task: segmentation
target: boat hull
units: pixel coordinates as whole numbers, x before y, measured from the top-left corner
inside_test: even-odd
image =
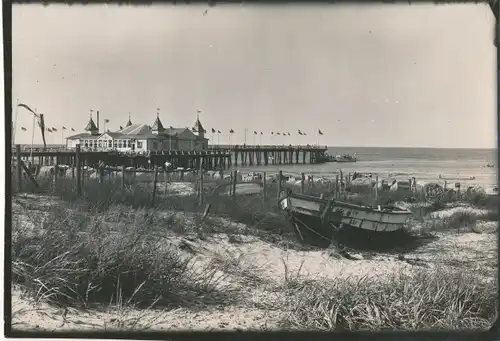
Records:
[[[346,226],[369,231],[380,232],[394,232],[402,229],[404,224],[412,214],[411,211],[395,207],[375,208],[367,207],[336,201],[333,205],[328,213],[328,221],[337,226]],[[282,209],[287,210],[305,217],[309,217],[319,219],[327,206],[328,200],[303,195],[293,194],[281,201]]]

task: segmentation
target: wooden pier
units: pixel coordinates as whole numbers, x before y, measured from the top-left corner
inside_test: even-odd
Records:
[[[105,164],[111,166],[121,166],[140,167],[149,169],[155,166],[163,166],[167,161],[175,168],[179,167],[199,169],[201,163],[205,169],[213,170],[228,169],[233,166],[257,166],[299,164],[313,164],[323,162],[327,147],[307,146],[234,146],[227,148],[213,148],[201,151],[153,151],[146,153],[137,153],[110,151],[80,150],[79,155],[82,165],[94,167],[100,164]],[[77,151],[72,149],[35,149],[18,147],[21,159],[28,163],[46,166],[59,165],[76,165]],[[17,158],[17,151],[14,147],[12,156]]]

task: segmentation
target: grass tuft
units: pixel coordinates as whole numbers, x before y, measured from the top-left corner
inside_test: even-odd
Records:
[[[495,284],[481,281],[474,274],[453,272],[437,268],[435,271],[419,270],[412,274],[399,273],[391,275],[386,279],[364,277],[360,279],[328,280],[308,281],[301,286],[292,288],[294,298],[288,305],[290,313],[282,322],[282,326],[290,328],[321,330],[364,330],[377,331],[389,329],[393,330],[440,329],[484,329],[490,326],[495,316],[496,293]]]

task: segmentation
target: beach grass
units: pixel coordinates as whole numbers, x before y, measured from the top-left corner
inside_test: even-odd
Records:
[[[226,306],[241,302],[245,289],[231,285],[226,273],[220,270],[220,261],[200,264],[189,251],[189,245],[169,243],[178,237],[193,236],[199,239],[218,233],[228,234],[231,244],[241,243],[241,235],[252,235],[281,247],[305,249],[285,215],[277,213],[277,183],[268,183],[265,202],[261,195],[231,197],[214,195],[208,189],[203,202],[211,205],[210,215],[204,218],[196,194],[170,195],[160,192],[153,206],[151,188],[147,186],[127,186],[122,190],[119,178],[102,184],[96,179],[85,180],[82,197],[77,196],[75,183],[69,179],[59,179],[56,184],[41,181],[39,190],[30,189],[32,193],[49,195],[60,200],[41,211],[30,211],[27,218],[13,217],[12,260],[13,282],[35,301],[87,309],[111,304],[142,309],[201,306]],[[365,330],[452,328],[482,329],[490,325],[495,315],[495,285],[469,273],[453,271],[449,269],[422,269],[413,274],[397,273],[385,278],[342,279],[334,280],[302,278],[299,270],[285,270],[283,294],[287,298],[277,307],[285,312],[280,325],[285,328],[331,330]],[[458,229],[478,221],[497,220],[496,213],[478,213],[474,211],[458,211],[442,219],[441,229]],[[362,205],[406,201],[413,195],[417,203],[424,203],[423,199],[410,192],[389,192],[380,194],[377,200],[365,194],[352,194],[345,200]],[[306,194],[332,195],[332,186],[307,188]],[[475,206],[494,207],[492,201],[473,201]],[[430,213],[444,208],[441,204],[428,208]],[[218,216],[241,225],[226,224]],[[258,278],[257,274],[246,273],[247,278]],[[217,186],[222,181],[213,181],[209,188]],[[410,237],[422,232],[413,230]],[[287,183],[281,189],[292,188]]]
[[[404,273],[394,273],[383,279],[367,277],[337,281],[327,280],[299,280],[294,277],[293,286],[287,286],[289,298],[289,314],[281,321],[284,328],[332,331],[353,330],[369,330],[373,331],[388,330],[456,329],[486,329],[494,322],[496,307],[496,285],[492,282],[486,282],[480,279],[476,275],[442,268],[431,270],[419,270],[412,274]]]

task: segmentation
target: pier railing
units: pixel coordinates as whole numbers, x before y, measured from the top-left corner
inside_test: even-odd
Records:
[[[260,166],[290,164],[313,164],[325,162],[326,147],[307,145],[289,146],[260,146],[236,145],[228,149],[210,149],[190,151],[175,150],[151,151],[144,152],[111,150],[107,149],[91,149],[80,146],[74,149],[61,148],[48,150],[41,148],[35,150],[25,149],[18,144],[12,156],[34,164],[38,164],[47,166],[58,164],[75,165],[77,157],[81,159],[82,164],[89,166],[103,163],[112,166],[129,166],[151,168],[157,165],[162,167],[168,162],[172,168],[180,167],[197,169],[201,166],[205,169],[217,170],[222,169],[227,169],[233,166]]]
[[[178,149],[151,151],[122,151],[118,149],[112,148],[87,147],[81,146],[81,152],[111,152],[135,155],[139,155],[154,154],[152,155],[171,153],[208,152],[206,153],[217,152],[228,152],[226,153],[242,150],[291,150],[322,150],[326,151],[328,147],[326,146],[313,144],[299,145],[244,145],[222,146],[209,145],[208,148],[201,150],[192,150]],[[75,152],[76,148],[58,147],[36,147],[32,148],[28,145],[21,145],[21,152],[32,152],[36,153],[45,152]],[[12,147],[12,153],[16,153],[16,148]]]

